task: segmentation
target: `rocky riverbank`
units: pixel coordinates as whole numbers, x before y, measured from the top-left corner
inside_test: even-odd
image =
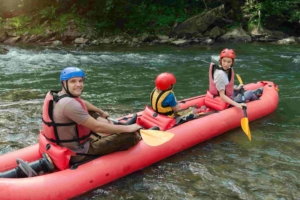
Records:
[[[211,45],[217,43],[240,43],[263,42],[270,42],[280,44],[293,44],[300,43],[300,37],[294,36],[290,36],[280,31],[273,31],[264,29],[258,25],[257,28],[250,31],[246,31],[241,27],[235,27],[236,22],[228,19],[225,13],[224,5],[222,5],[206,12],[195,16],[187,20],[180,24],[174,24],[173,31],[166,35],[158,34],[154,35],[147,33],[142,34],[139,36],[133,36],[126,33],[122,33],[117,35],[104,35],[100,36],[91,28],[87,28],[84,32],[79,32],[77,24],[74,20],[70,20],[63,33],[59,33],[48,28],[47,27],[47,20],[43,25],[45,28],[45,33],[36,35],[26,32],[23,34],[18,34],[14,27],[10,25],[10,20],[7,18],[5,23],[0,29],[0,43],[7,45],[11,45],[23,43],[51,46],[59,46],[67,44],[73,44],[79,50],[86,46],[106,44],[115,44],[128,45],[134,47],[138,47],[142,45],[164,45],[185,46],[194,44],[205,45]],[[0,53],[6,53],[6,50],[2,49]]]

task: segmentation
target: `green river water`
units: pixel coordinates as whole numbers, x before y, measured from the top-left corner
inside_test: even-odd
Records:
[[[159,73],[167,71],[174,73],[177,78],[177,83],[174,90],[178,100],[206,93],[208,86],[208,69],[210,61],[217,62],[219,53],[224,48],[229,47],[235,49],[237,56],[234,68],[236,73],[240,74],[245,84],[262,80],[274,81],[279,87],[279,103],[276,111],[269,115],[250,123],[252,142],[250,142],[240,128],[232,130],[120,179],[75,198],[79,200],[88,199],[194,199],[247,199],[289,200],[300,199],[300,114],[299,110],[300,96],[300,45],[286,46],[266,44],[237,44],[218,46],[195,46],[180,48],[169,46],[153,46],[137,48],[130,48],[114,46],[93,47],[79,52],[67,47],[59,50],[50,48],[29,46],[7,47],[10,51],[5,55],[0,55],[0,155],[18,149],[37,143],[38,134],[41,127],[41,110],[45,93],[51,89],[60,89],[59,78],[60,71],[67,66],[76,66],[82,68],[86,74],[85,89],[83,98],[110,113],[113,118],[142,110],[149,101],[149,95],[154,86],[154,79]]]

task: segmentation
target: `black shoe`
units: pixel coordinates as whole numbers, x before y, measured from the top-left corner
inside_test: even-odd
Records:
[[[186,116],[186,120],[188,121],[194,119],[195,118],[194,114],[188,114],[190,115]]]
[[[128,125],[135,124],[137,119],[137,114],[134,114],[130,120],[125,123],[124,124],[124,125]]]
[[[149,129],[147,130],[159,130],[161,129],[157,126],[154,126]]]
[[[257,98],[260,98],[261,97],[263,92],[262,89],[258,89],[254,91],[253,94],[256,95]]]

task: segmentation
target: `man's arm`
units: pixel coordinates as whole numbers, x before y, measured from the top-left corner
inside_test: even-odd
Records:
[[[123,125],[114,125],[109,123],[98,121],[91,117],[90,117],[84,121],[81,125],[86,127],[93,131],[94,132],[105,133],[110,134],[117,133],[130,132],[134,132],[142,128],[142,127],[136,124],[128,125],[127,126]]]
[[[68,118],[76,123],[81,125],[93,131],[93,132],[106,133],[110,134],[115,133],[130,132],[134,132],[141,128],[143,128],[142,127],[136,124],[126,126],[122,125],[114,125],[103,119],[104,120],[97,120],[92,117],[86,112],[78,101],[74,100],[73,100],[65,106],[64,111],[65,116],[69,117]],[[99,108],[97,108],[95,110],[95,106],[93,111],[94,111]],[[89,107],[92,104],[88,104]]]
[[[109,117],[109,114],[101,109],[99,108],[98,108],[90,103],[84,100],[83,101],[84,103],[87,108],[88,111],[93,111],[98,113],[102,116],[101,117],[105,118]]]

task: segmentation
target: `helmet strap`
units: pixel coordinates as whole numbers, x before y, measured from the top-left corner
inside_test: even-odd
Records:
[[[233,66],[234,62],[234,59],[232,65],[226,70],[223,68],[222,63],[222,59],[219,59],[219,64],[218,69],[220,69],[226,72],[226,71],[230,70]]]
[[[217,69],[227,72],[232,68],[230,67],[226,70],[221,66],[223,65],[219,66],[218,65]]]
[[[68,80],[66,80],[66,88],[63,83],[62,81],[62,85],[64,89],[69,96],[73,98],[77,98],[75,96],[70,93],[68,86]]]

